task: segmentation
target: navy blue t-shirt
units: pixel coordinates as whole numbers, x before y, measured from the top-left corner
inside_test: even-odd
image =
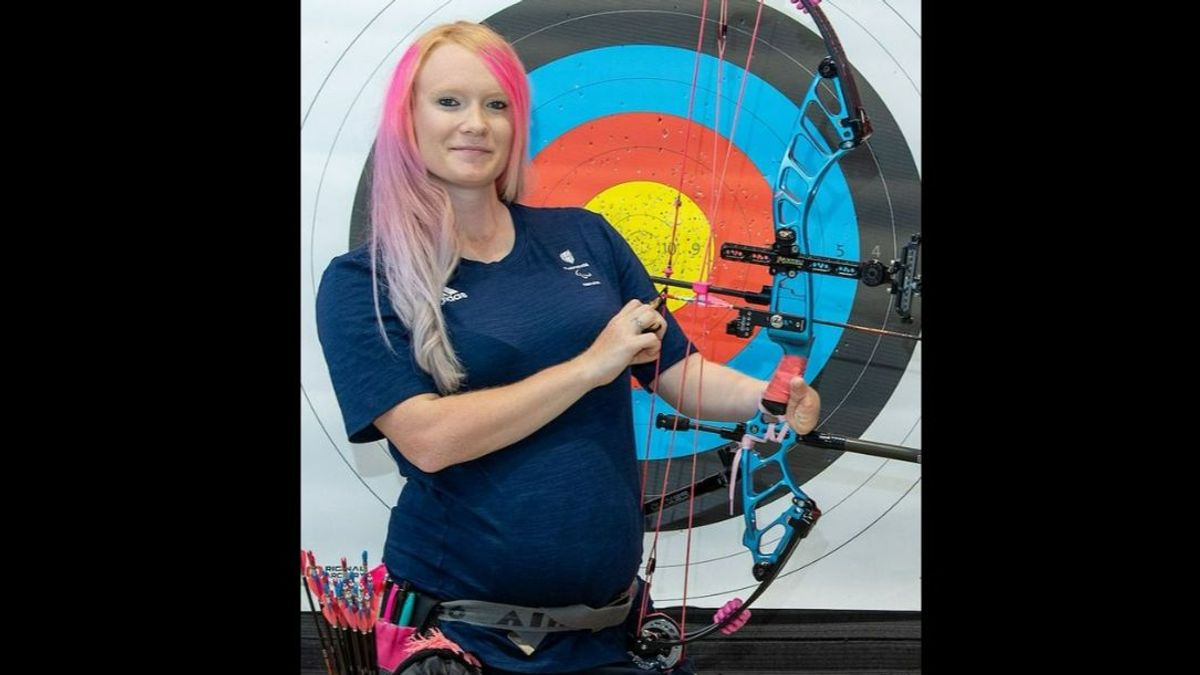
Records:
[[[527,606],[605,605],[630,585],[641,559],[643,530],[628,372],[607,385],[591,390],[557,418],[513,445],[432,474],[421,471],[405,459],[389,441],[388,447],[406,481],[390,520],[383,560],[391,574],[443,599],[473,599]],[[452,343],[466,370],[465,391],[511,384],[583,353],[621,307],[631,299],[650,300],[656,293],[640,260],[603,217],[579,208],[535,208],[512,204],[515,244],[506,258],[492,263],[464,260],[444,290],[442,305]],[[317,298],[318,332],[350,441],[367,442],[384,438],[372,421],[399,403],[419,394],[438,392],[431,377],[415,365],[409,335],[381,294],[381,309],[394,352],[388,350],[378,330],[372,297],[369,251],[364,246],[334,259],[324,273]],[[444,633],[493,667],[526,672],[564,672],[622,660],[626,646],[624,628],[548,634],[531,657],[523,655],[502,632],[443,620]],[[669,313],[660,366],[664,371],[684,357],[689,343]],[[644,387],[653,380],[654,362],[630,369]]]

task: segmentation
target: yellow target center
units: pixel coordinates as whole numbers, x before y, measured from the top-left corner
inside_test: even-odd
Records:
[[[604,215],[631,246],[649,274],[664,277],[664,270],[670,260],[673,279],[691,281],[707,279],[705,251],[710,239],[710,223],[702,210],[689,196],[677,192],[675,188],[651,181],[631,181],[611,186],[598,194],[585,204],[585,208]],[[675,221],[675,201],[677,194],[680,201],[677,226],[674,238],[674,256],[671,255],[673,225]],[[669,310],[675,311],[683,303],[673,300],[668,303]],[[692,295],[685,291],[681,295],[688,296]]]

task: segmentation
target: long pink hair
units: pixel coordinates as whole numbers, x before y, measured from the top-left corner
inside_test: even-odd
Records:
[[[459,254],[454,214],[447,191],[430,179],[417,145],[412,112],[412,95],[416,76],[427,55],[441,43],[458,44],[480,57],[507,96],[513,131],[508,163],[496,181],[497,195],[504,203],[518,200],[526,183],[530,97],[525,69],[515,51],[501,36],[482,24],[461,21],[437,26],[418,38],[403,54],[393,74],[384,105],[383,116],[374,144],[370,249],[372,269],[375,278],[374,299],[379,328],[389,346],[380,308],[379,268],[383,270],[389,302],[411,335],[416,364],[432,375],[442,395],[458,390],[464,376],[462,365],[450,344],[441,308],[442,292],[457,266]]]

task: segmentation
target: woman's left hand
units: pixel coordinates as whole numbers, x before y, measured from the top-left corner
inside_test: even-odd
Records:
[[[807,434],[815,428],[819,420],[820,408],[820,397],[816,390],[809,386],[800,376],[792,378],[789,384],[789,397],[787,403],[786,419],[789,426],[796,434],[801,435]]]

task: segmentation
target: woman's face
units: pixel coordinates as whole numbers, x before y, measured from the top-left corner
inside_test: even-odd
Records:
[[[481,59],[463,47],[453,44],[441,44],[429,53],[415,80],[413,103],[414,128],[421,156],[430,174],[448,188],[493,188],[494,182],[507,166],[513,132],[513,126],[507,96]]]

